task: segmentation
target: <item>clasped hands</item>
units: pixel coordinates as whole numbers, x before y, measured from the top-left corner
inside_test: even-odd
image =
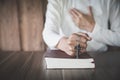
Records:
[[[91,36],[90,38],[86,33],[78,32],[80,33],[74,33],[72,34],[68,37],[64,37],[61,39],[60,40],[57,45],[56,47],[61,50],[67,53],[68,55],[75,56],[75,51],[76,53],[75,46],[79,44],[80,44],[81,49],[80,51],[81,53],[85,53],[86,51],[87,46],[87,42],[91,40]],[[70,12],[72,19],[77,26],[79,28],[85,30],[89,32],[92,32],[94,28],[95,24],[95,21],[93,16],[92,9],[90,6],[89,9],[88,7],[89,13],[87,14],[85,14],[80,11],[76,9],[75,8],[70,10]]]
[[[74,33],[68,37],[62,37],[58,43],[56,47],[61,50],[65,52],[69,55],[71,56],[75,56],[75,51],[76,53],[75,46],[79,44],[80,44],[81,48],[80,52],[83,53],[87,52],[86,51],[87,45],[87,41],[90,41],[92,39],[85,33]]]

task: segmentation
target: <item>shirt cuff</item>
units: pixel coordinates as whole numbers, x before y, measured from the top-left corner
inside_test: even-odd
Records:
[[[101,27],[96,23],[94,28],[92,32],[88,33],[89,36],[94,39],[98,37],[99,35],[99,33],[101,29]]]

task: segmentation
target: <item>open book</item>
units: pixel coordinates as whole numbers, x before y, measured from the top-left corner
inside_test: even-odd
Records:
[[[61,69],[65,68],[63,69],[76,68],[74,69],[81,68],[95,68],[94,60],[91,56],[90,58],[90,55],[86,53],[82,54],[80,54],[78,60],[75,56],[73,57],[68,55],[64,52],[60,50],[48,50],[47,52],[46,50],[45,57],[46,64],[48,69]]]

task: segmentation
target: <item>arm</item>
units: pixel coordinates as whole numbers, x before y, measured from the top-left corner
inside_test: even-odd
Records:
[[[87,15],[83,13],[82,12],[75,9],[72,9],[70,12],[72,16],[73,20],[77,25],[80,29],[86,30],[91,38],[100,43],[102,43],[106,45],[113,46],[120,46],[120,7],[119,2],[120,1],[116,2],[118,0],[103,0],[103,1],[101,0],[102,7],[103,11],[103,15],[104,14],[108,13],[106,14],[108,15],[104,18],[108,18],[107,16],[109,16],[110,25],[112,26],[106,26],[111,28],[110,29],[108,28],[104,28],[101,26],[100,26],[96,21],[94,26],[94,19],[91,14],[92,14],[92,10],[90,6],[89,9],[89,13]],[[103,22],[102,24],[104,24]]]
[[[60,7],[61,9],[60,4],[60,0],[48,0],[47,10],[46,15],[45,27],[43,31],[43,38],[46,44],[51,48],[51,47],[54,48],[57,44],[59,41],[63,36],[62,37],[59,33],[59,29],[61,21],[61,11]]]
[[[75,52],[74,48],[76,45],[75,43],[77,38],[79,38],[79,36],[75,34],[71,34],[71,35],[70,37],[66,37],[62,35],[60,35],[59,30],[61,22],[62,13],[61,10],[62,12],[60,5],[62,0],[48,0],[48,4],[47,9],[46,18],[45,27],[43,31],[43,36],[44,40],[49,47],[52,48],[57,48],[64,51],[68,54],[72,56],[74,56]],[[88,37],[87,35],[80,33],[78,34],[81,35],[83,41],[81,41],[82,47],[83,45],[83,50],[81,50],[81,52],[85,52],[87,39]]]
[[[108,6],[109,10],[108,13],[109,11],[109,16],[110,24],[110,26],[111,24],[110,29],[104,29],[99,25],[96,23],[95,27],[92,33],[91,32],[91,37],[97,41],[105,44],[111,46],[120,46],[120,5],[117,4],[117,2],[114,2],[117,0],[108,0],[109,1],[108,4],[109,8]],[[108,1],[106,0],[104,0],[106,1]]]

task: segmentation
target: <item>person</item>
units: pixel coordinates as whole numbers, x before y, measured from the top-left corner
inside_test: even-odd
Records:
[[[46,15],[45,27],[43,31],[43,39],[50,49],[59,49],[65,52],[69,55],[74,56],[75,54],[75,46],[79,44],[80,44],[81,49],[80,50],[81,53],[90,52],[100,52],[107,51],[109,45],[110,46],[115,46],[120,47],[120,4],[119,6],[120,1],[118,0],[48,0],[47,10]]]

